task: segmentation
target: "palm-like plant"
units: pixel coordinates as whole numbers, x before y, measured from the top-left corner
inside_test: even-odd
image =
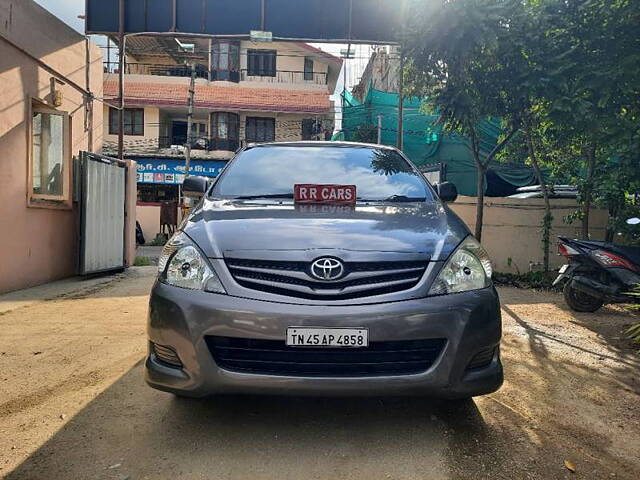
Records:
[[[640,322],[633,325],[626,330],[626,334],[636,343],[640,343]],[[640,298],[640,285],[637,285],[633,292],[630,294],[634,296]],[[640,306],[636,305],[634,308],[639,310]]]

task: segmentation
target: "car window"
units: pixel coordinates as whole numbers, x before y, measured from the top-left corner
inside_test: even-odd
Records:
[[[394,150],[358,147],[269,146],[249,149],[239,154],[216,184],[211,196],[226,198],[251,197],[293,197],[294,184],[355,184],[358,199],[364,201],[433,201],[433,195],[422,178],[404,158]]]

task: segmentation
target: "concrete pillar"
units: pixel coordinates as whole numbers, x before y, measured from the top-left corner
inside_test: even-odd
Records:
[[[125,223],[124,246],[124,261],[125,267],[129,267],[133,265],[136,257],[136,216],[137,194],[137,162],[130,160],[126,160],[127,167],[126,176],[125,205]]]

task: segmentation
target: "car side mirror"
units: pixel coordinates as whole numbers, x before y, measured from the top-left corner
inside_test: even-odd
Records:
[[[184,179],[182,186],[183,193],[184,197],[200,199],[206,192],[209,186],[208,178],[200,176],[189,176]]]
[[[438,195],[443,202],[454,202],[457,198],[458,194],[456,186],[452,183],[448,182],[443,182],[436,185],[436,188]]]

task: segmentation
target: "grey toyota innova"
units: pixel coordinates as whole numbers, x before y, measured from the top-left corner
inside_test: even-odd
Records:
[[[457,196],[454,185],[443,183],[434,188],[399,150],[378,145],[328,142],[297,142],[252,145],[240,151],[211,186],[202,177],[188,177],[183,186],[186,194],[203,197],[165,247],[159,261],[159,274],[151,293],[148,324],[149,352],[146,362],[146,381],[154,388],[186,396],[233,393],[339,395],[374,395],[403,394],[463,398],[494,392],[504,381],[500,356],[501,322],[499,300],[491,281],[491,264],[484,249],[446,204]]]

